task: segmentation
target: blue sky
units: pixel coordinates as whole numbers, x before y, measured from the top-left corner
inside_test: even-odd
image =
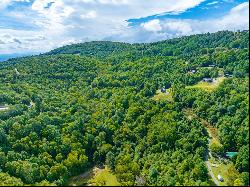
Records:
[[[199,33],[214,32],[221,30],[242,30],[249,29],[249,2],[244,0],[1,0],[0,9],[0,54],[23,53],[44,52],[63,45],[95,40],[108,40],[134,43],[135,42],[150,42]]]

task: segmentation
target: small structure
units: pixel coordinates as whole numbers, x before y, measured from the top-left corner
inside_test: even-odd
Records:
[[[209,66],[209,67],[213,67],[213,68],[217,66],[213,64],[212,64],[210,65]]]
[[[239,153],[237,152],[226,152],[226,156],[230,158],[231,158],[237,155]]]
[[[227,74],[226,72],[225,77],[233,77],[233,75],[228,73]]]
[[[189,69],[188,72],[190,74],[194,74],[198,71],[195,69]]]
[[[219,73],[218,75],[219,77],[223,77],[223,73]]]
[[[209,83],[213,82],[213,79],[211,78],[203,78],[204,83],[205,82],[209,82]]]
[[[222,182],[224,181],[223,177],[220,175],[218,175],[218,180]]]
[[[166,91],[165,87],[163,87],[160,89],[162,93],[166,93]]]
[[[8,110],[10,108],[6,105],[0,105],[0,111]]]

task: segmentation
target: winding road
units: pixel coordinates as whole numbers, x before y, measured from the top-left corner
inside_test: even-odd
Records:
[[[206,163],[209,173],[213,180],[213,182],[217,185],[215,186],[220,186],[219,183],[219,182],[215,176],[214,175],[212,171],[212,169],[209,161],[206,161]]]
[[[213,172],[212,169],[211,165],[208,158],[210,157],[208,156],[212,154],[211,153],[209,149],[208,147],[208,149],[206,157],[206,161],[205,162],[207,166],[209,173],[212,178],[212,179],[216,186],[220,186],[219,183],[219,182]],[[209,137],[209,145],[210,145],[211,141],[211,137]],[[211,146],[209,146],[207,146],[209,147]]]
[[[206,160],[205,162],[207,166],[209,173],[209,174],[211,177],[216,186],[220,186],[219,182],[214,174],[212,170],[211,163],[209,161],[209,155],[211,155],[211,152],[209,148],[211,143],[212,137],[210,136],[213,136],[212,133],[208,133],[209,135],[209,139],[208,148],[205,160]],[[189,119],[191,120],[192,118],[196,118],[200,120],[202,124],[203,123],[206,123],[204,122],[208,123],[205,120],[203,120],[196,115],[192,110],[185,110],[187,111],[183,111],[187,114],[188,118]],[[208,132],[209,132],[205,124],[204,127]]]

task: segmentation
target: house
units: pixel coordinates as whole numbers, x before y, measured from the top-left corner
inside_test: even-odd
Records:
[[[10,108],[8,106],[4,105],[5,106],[0,105],[0,111],[8,110]]]
[[[218,177],[219,181],[223,182],[224,180],[222,176],[220,175],[218,175]]]
[[[212,64],[210,65],[209,66],[209,67],[213,67],[213,68],[217,66],[213,64]]]
[[[237,155],[238,155],[238,152],[226,152],[226,156],[230,158],[232,158]]]
[[[209,83],[213,82],[213,79],[211,78],[203,78],[204,83],[205,82],[209,82]]]
[[[197,70],[195,69],[189,69],[188,72],[189,74],[193,74],[197,72]]]
[[[166,89],[163,87],[162,86],[161,91],[162,93],[166,93]]]
[[[233,75],[228,73],[227,74],[226,72],[225,77],[233,77]]]

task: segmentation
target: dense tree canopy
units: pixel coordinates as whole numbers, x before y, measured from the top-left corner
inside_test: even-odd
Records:
[[[249,129],[248,125],[249,99],[248,31],[236,32],[223,31],[218,33],[189,36],[150,44],[130,44],[106,42],[92,42],[67,46],[52,51],[43,55],[13,59],[0,63],[0,107],[7,107],[0,111],[0,185],[21,185],[25,184],[40,185],[63,185],[70,177],[84,172],[87,168],[97,164],[107,164],[115,173],[122,185],[136,185],[140,184],[153,185],[209,185],[208,172],[205,163],[206,152],[208,144],[208,136],[198,119],[189,120],[182,109],[192,108],[198,116],[206,120],[218,129],[222,156],[228,151],[239,152],[233,162],[241,177],[234,180],[235,184],[247,185],[249,170]],[[186,86],[194,85],[206,77],[217,78],[222,71],[232,77],[227,78],[213,92],[200,89],[187,89]],[[161,87],[172,88],[172,101],[156,101],[152,98]],[[197,69],[196,73],[189,72]]]

